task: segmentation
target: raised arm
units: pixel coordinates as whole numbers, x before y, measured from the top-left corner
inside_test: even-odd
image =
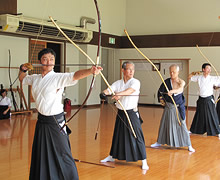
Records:
[[[85,69],[79,70],[78,71],[74,73],[73,80],[79,80],[84,78],[90,75],[95,74],[95,75],[99,74],[102,69],[102,67],[98,66],[99,67],[93,66],[89,69]]]

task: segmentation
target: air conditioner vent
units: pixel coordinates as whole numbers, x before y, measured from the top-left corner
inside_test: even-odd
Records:
[[[41,26],[37,24],[30,23],[24,22],[19,21],[19,25],[16,31],[18,33],[22,32],[31,33],[37,34],[42,30],[42,26]]]
[[[5,28],[0,29],[0,31],[8,31],[13,32],[13,29],[15,33],[28,35],[33,36],[37,36],[50,38],[57,39],[65,39],[63,36],[56,27],[53,26],[53,24],[46,21],[24,17],[19,17],[11,15],[0,15],[0,26],[5,27]],[[93,35],[93,32],[83,28],[80,28],[73,26],[62,24],[60,26],[62,30],[66,33],[68,37],[74,41],[83,42],[88,42],[92,39]],[[12,26],[9,22],[13,22],[13,17],[18,22],[20,22]]]

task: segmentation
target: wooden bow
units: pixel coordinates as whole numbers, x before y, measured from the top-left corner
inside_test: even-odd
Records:
[[[51,16],[49,17],[52,22],[55,26],[66,39],[73,45],[84,55],[88,58],[93,65],[95,65],[95,63],[88,54],[87,54],[77,45],[68,37],[56,23]],[[120,101],[121,100],[117,100],[117,101],[122,108],[127,118],[132,132],[135,138],[137,138],[137,137],[134,130],[129,117],[127,112],[124,107]],[[101,71],[100,74],[102,78],[110,90],[113,95],[115,95],[114,91],[113,91],[108,82],[102,73]]]
[[[219,75],[215,67],[210,61],[202,52],[198,45],[196,45],[197,48],[199,52],[204,58],[211,66],[211,68],[212,66],[215,71],[218,77],[219,77]]]
[[[17,77],[13,83],[11,77],[11,71],[10,73],[11,67],[11,54],[9,49],[9,64],[8,71],[9,79],[10,87],[9,88],[11,92],[12,100],[15,112],[19,111],[18,110],[18,106],[15,99],[14,93],[12,89],[12,87],[17,79]]]
[[[71,118],[72,120],[74,116],[83,108],[89,97],[91,93],[94,86],[95,81],[96,77],[95,73],[92,78],[92,80],[90,86],[90,87],[86,96],[86,97],[83,102],[78,109],[66,122],[61,128],[61,131],[71,120]],[[98,17],[99,27],[99,32],[98,47],[97,52],[96,63],[95,65],[96,67],[99,62],[100,47],[101,43],[101,24],[100,15],[97,2],[96,0],[94,0],[94,1],[96,8]]]
[[[136,50],[150,63],[156,70],[164,85],[167,91],[168,93],[169,91],[169,90],[160,72],[153,62],[139,50],[131,39],[129,35],[125,29],[124,31],[125,33],[131,43]],[[170,96],[171,99],[175,107],[178,121],[178,122],[181,127],[181,123],[179,117],[178,109],[176,104],[172,96]]]

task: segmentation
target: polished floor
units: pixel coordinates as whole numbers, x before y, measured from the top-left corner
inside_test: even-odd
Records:
[[[99,132],[96,140],[94,139],[100,115],[100,108],[83,108],[80,112],[69,124],[72,131],[70,139],[73,157],[82,161],[76,163],[78,170],[79,176],[81,180],[90,180],[103,179],[107,180],[118,179],[148,179],[152,180],[156,179],[161,180],[185,179],[196,180],[216,180],[220,179],[220,138],[203,135],[191,135],[192,146],[196,149],[196,153],[191,153],[185,148],[178,149],[166,147],[154,148],[150,148],[150,144],[154,143],[156,140],[159,126],[159,122],[162,114],[162,108],[152,107],[140,107],[139,109],[144,122],[142,126],[145,138],[148,164],[150,168],[147,172],[141,169],[141,161],[129,163],[117,160],[113,163],[99,163],[100,160],[104,158],[109,154],[114,126],[116,112],[114,107],[108,104],[104,106],[101,116]],[[28,180],[32,144],[37,114],[33,113],[32,115],[28,114],[22,115],[13,115],[10,120],[0,120],[0,180]],[[186,125],[189,127],[195,111],[189,111],[189,120]],[[73,114],[75,110],[73,109],[71,113]],[[71,114],[68,112],[67,117]]]

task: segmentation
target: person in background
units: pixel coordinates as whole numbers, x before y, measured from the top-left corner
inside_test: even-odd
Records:
[[[216,136],[220,137],[220,134],[219,121],[215,106],[215,103],[213,95],[213,88],[214,86],[218,86],[219,83],[220,85],[220,78],[216,76],[210,76],[211,70],[211,65],[208,63],[204,63],[202,66],[203,75],[195,75],[195,73],[190,73],[189,77],[193,82],[197,82],[199,86],[199,98],[197,102],[196,112],[191,125],[190,132],[192,133],[199,134],[203,134],[207,132],[207,135]]]
[[[172,147],[188,147],[189,152],[195,152],[195,149],[192,147],[190,138],[186,125],[185,118],[186,120],[185,113],[185,99],[183,93],[185,82],[185,81],[180,78],[179,77],[179,66],[174,64],[169,67],[170,73],[170,78],[166,79],[165,82],[169,90],[168,92],[163,83],[161,85],[158,91],[158,101],[164,106],[165,106],[163,114],[161,120],[158,135],[157,142],[151,145],[152,148],[157,147],[163,145],[168,145]],[[178,107],[178,116],[181,124],[180,125],[178,121],[176,109],[171,98],[171,96],[172,96],[175,102]]]
[[[111,99],[120,100],[122,104],[125,108],[128,114],[135,133],[137,137],[136,139],[131,131],[128,121],[124,111],[123,111],[121,106],[120,106],[117,101],[116,105],[118,112],[116,119],[114,131],[111,148],[110,155],[105,158],[100,162],[112,162],[116,159],[121,160],[125,160],[128,162],[134,162],[142,159],[142,170],[148,170],[149,168],[146,158],[146,153],[144,136],[142,130],[141,125],[141,121],[137,106],[138,106],[139,95],[140,91],[140,81],[134,78],[133,78],[135,70],[135,65],[131,62],[124,62],[122,66],[123,79],[119,80],[115,82],[111,85],[112,90],[117,94]],[[100,99],[106,100],[106,95],[110,95],[111,93],[110,89],[106,89],[100,95]]]
[[[11,117],[11,110],[10,112],[11,106],[11,101],[9,97],[7,97],[7,91],[5,89],[1,89],[0,95],[1,93],[0,104],[0,119],[7,119]]]

